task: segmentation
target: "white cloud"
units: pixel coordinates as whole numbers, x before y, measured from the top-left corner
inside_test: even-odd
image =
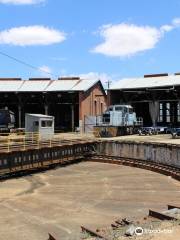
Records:
[[[160,30],[159,32],[158,29],[151,27],[142,27],[134,25],[130,25],[122,23],[122,24],[115,25],[111,25],[103,26],[100,32],[100,34],[105,40],[104,42],[95,47],[93,51],[97,53],[101,53],[108,56],[120,57],[129,56],[134,54],[138,52],[153,48],[159,40],[161,36]]]
[[[39,66],[39,71],[40,71],[42,76],[44,77],[46,76],[50,77],[48,76],[52,74],[52,72],[51,68],[45,65],[44,65],[40,67]]]
[[[7,4],[22,5],[23,5],[38,4],[46,1],[44,0],[0,0],[0,3]]]
[[[6,44],[20,46],[40,45],[48,45],[56,43],[60,43],[66,39],[65,33],[51,28],[37,25],[33,26],[25,26],[13,28],[6,30],[0,32],[0,44]]]
[[[180,18],[175,18],[174,20],[173,18],[172,25],[175,27],[179,27],[180,25]]]
[[[121,76],[116,74],[112,74],[112,75],[106,73],[92,72],[82,73],[78,74],[72,73],[70,74],[66,71],[68,70],[62,69],[60,72],[60,76],[63,77],[69,77],[76,76],[82,78],[80,79],[93,80],[101,80],[102,83],[105,89],[109,88],[108,87],[108,81],[110,85],[114,82],[113,81],[119,80]]]
[[[101,80],[102,83],[105,88],[107,88],[108,84],[108,80],[110,84],[112,81],[112,76],[109,75],[105,73],[91,72],[88,73],[81,74],[79,75],[81,78],[88,79],[97,79]]]
[[[176,28],[180,27],[180,18],[176,18],[174,19],[173,19],[171,24],[161,26],[160,31],[161,29],[162,34],[163,32],[167,32],[171,31]]]
[[[113,57],[126,57],[131,56],[140,52],[154,48],[156,45],[164,35],[167,32],[171,31],[176,28],[180,26],[180,18],[177,18],[172,21],[172,23],[168,25],[164,25],[159,28],[147,26],[138,26],[133,24],[129,24],[123,23],[115,25],[105,25],[100,28],[99,33],[104,40],[105,41],[98,45],[91,52],[97,53],[101,53],[101,54]]]
[[[160,30],[163,32],[168,32],[173,30],[175,28],[171,25],[165,25],[161,26]]]

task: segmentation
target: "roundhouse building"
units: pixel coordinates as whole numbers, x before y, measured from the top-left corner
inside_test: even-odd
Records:
[[[113,104],[127,103],[133,106],[138,116],[143,118],[145,126],[159,125],[160,126],[180,126],[180,74],[178,73],[169,76],[166,72],[165,74],[161,74],[145,75],[141,78],[126,78],[114,83],[110,88],[108,92],[108,105]]]
[[[85,115],[94,116],[102,113],[106,107],[106,94],[100,80],[91,80],[81,79],[77,77],[69,77],[67,78],[60,78],[57,80],[52,80],[48,78],[32,78],[28,80],[23,80],[20,78],[0,78],[0,108],[7,108],[15,113],[16,123],[16,127],[22,128],[25,124],[25,113],[38,113],[55,116],[55,130],[74,131],[78,126],[82,131],[84,128],[84,121]]]

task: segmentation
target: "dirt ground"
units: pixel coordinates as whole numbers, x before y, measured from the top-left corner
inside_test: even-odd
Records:
[[[141,169],[132,168],[124,166],[118,166],[109,164],[85,162],[55,169],[21,178],[13,179],[0,182],[0,239],[7,240],[11,239],[16,240],[46,240],[48,237],[48,232],[55,236],[59,240],[80,239],[80,226],[83,225],[93,229],[109,225],[117,218],[128,217],[130,218],[134,216],[138,217],[147,215],[149,209],[165,210],[167,203],[175,204],[179,203],[180,195],[180,183],[174,180],[169,177]]]
[[[175,138],[177,139],[172,139],[172,138],[171,134],[166,134],[150,135],[146,135],[140,136],[137,134],[133,135],[121,136],[109,138],[96,138],[103,141],[104,140],[112,140],[127,141],[144,142],[148,142],[163,143],[178,144],[176,145],[180,144],[180,137]],[[95,137],[94,138],[93,134],[87,134],[69,133],[61,133],[55,135],[65,139],[78,139],[76,138],[85,139],[95,139]]]
[[[172,139],[172,136],[169,134],[159,134],[157,135],[145,135],[147,136],[143,135],[144,136],[134,135],[120,136],[113,138],[107,138],[110,140],[116,140],[131,141],[144,142],[148,142],[165,143],[176,144],[180,144],[180,137],[175,138],[177,139]]]

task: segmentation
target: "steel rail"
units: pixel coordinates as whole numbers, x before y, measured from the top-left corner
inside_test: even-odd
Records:
[[[176,208],[176,209],[180,209],[180,206],[168,205],[167,204],[168,210],[170,210]]]
[[[90,229],[83,226],[81,226],[82,232],[86,232],[92,236],[95,237],[99,238],[97,239],[109,240],[109,239],[102,235]]]
[[[167,220],[170,221],[168,220],[177,221],[178,219],[176,217],[170,216],[166,214],[158,212],[153,210],[149,210],[149,216],[151,216],[151,217],[159,219],[165,221],[163,220]]]
[[[56,240],[49,232],[49,236],[48,240]]]
[[[170,176],[175,179],[179,181],[180,181],[180,168],[178,167],[168,165],[147,160],[142,160],[130,158],[120,157],[116,156],[100,155],[93,155],[87,160],[94,162],[100,162],[114,164],[122,165],[140,168],[160,173],[164,175]]]

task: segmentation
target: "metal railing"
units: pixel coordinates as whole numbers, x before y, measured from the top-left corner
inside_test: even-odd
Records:
[[[23,134],[14,134],[16,133],[10,134],[1,134],[0,137],[0,153],[6,152],[19,151],[24,151],[32,149],[38,149],[48,147],[50,148],[56,146],[71,145],[75,143],[81,143],[79,142],[89,141],[93,140],[92,137],[86,135],[74,134],[73,133],[69,134],[55,134],[52,136],[47,136],[46,134],[46,138],[41,136],[39,133],[31,132],[26,132]]]

